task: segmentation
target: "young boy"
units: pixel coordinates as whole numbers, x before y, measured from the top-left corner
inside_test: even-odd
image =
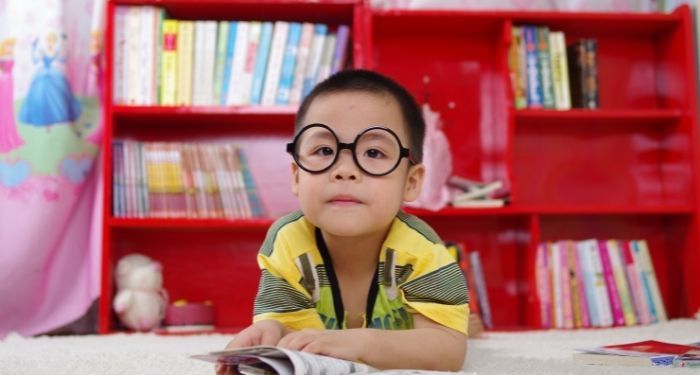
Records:
[[[270,229],[258,257],[262,275],[255,303],[254,323],[235,337],[227,348],[257,345],[273,345],[362,362],[377,368],[402,368],[459,370],[466,356],[466,337],[469,313],[466,284],[462,272],[430,227],[420,220],[401,211],[401,202],[415,200],[420,193],[424,170],[421,160],[425,126],[420,109],[407,91],[389,78],[370,71],[352,70],[338,73],[321,83],[305,98],[297,114],[294,141],[287,146],[292,157],[292,191],[299,198],[300,210],[278,220]],[[226,369],[219,367],[217,373],[225,373]]]

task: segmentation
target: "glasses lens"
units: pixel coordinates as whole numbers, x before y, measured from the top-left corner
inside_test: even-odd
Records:
[[[320,171],[328,167],[334,162],[337,152],[337,141],[333,133],[324,127],[314,126],[305,129],[299,136],[296,143],[295,153],[297,156],[297,162],[309,171]]]
[[[381,175],[392,170],[400,159],[400,145],[398,139],[392,134],[386,130],[382,129],[372,129],[362,134],[357,141],[355,151],[357,160],[361,167],[368,173]]]

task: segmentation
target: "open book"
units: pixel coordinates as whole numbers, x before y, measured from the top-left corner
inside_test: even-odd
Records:
[[[270,346],[257,346],[212,352],[207,354],[190,356],[192,358],[232,366],[240,373],[246,375],[271,375],[275,374],[284,375],[310,375],[333,374],[364,374],[373,373],[401,375],[420,374],[432,375],[447,374],[447,372],[416,370],[386,370],[380,371],[364,364],[330,357],[312,354]]]
[[[610,345],[596,348],[582,349],[577,349],[582,352],[573,354],[573,360],[578,363],[589,364],[616,365],[633,366],[662,366],[685,367],[700,367],[700,347],[699,343],[695,343],[687,345],[669,343],[652,340],[643,341],[624,344]]]

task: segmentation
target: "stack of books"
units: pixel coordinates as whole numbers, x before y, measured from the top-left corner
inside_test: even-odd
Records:
[[[509,195],[502,182],[498,180],[490,182],[475,181],[459,176],[453,175],[448,180],[448,186],[456,192],[452,196],[451,204],[453,207],[466,208],[496,208],[505,206],[509,201]]]
[[[579,349],[579,352],[573,354],[573,359],[575,363],[602,365],[643,366],[655,366],[700,368],[700,343],[695,343],[687,345],[669,343],[652,340],[623,344],[605,346],[596,348],[584,349]]]

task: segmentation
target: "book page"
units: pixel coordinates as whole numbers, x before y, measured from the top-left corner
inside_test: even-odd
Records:
[[[336,374],[365,373],[375,372],[376,370],[368,365],[330,357],[294,351],[280,348],[289,358],[294,366],[295,371],[293,375],[313,375]]]

